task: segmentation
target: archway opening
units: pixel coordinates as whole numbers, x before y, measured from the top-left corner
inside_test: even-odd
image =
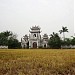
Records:
[[[46,48],[46,44],[45,43],[44,48]]]
[[[37,48],[37,43],[35,41],[33,44],[33,48]]]

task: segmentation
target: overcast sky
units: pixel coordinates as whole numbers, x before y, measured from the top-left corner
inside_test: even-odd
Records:
[[[8,30],[13,32],[17,34],[18,36],[19,41],[20,39],[20,38],[26,34],[29,34],[29,31],[30,27],[39,25],[41,28],[42,33],[41,34],[43,35],[45,33],[49,34],[48,35],[52,33],[53,32],[58,32],[61,28],[63,26],[67,26],[69,30],[69,33],[66,33],[67,36],[71,36],[74,35],[74,0],[0,0],[0,32]]]

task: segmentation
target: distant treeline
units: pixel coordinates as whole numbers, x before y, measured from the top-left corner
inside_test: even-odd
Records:
[[[63,41],[61,38],[58,33],[53,32],[50,36],[48,40],[48,48],[56,49],[65,48],[71,48],[75,47],[75,38],[73,35],[72,38],[65,38],[65,32],[69,32],[68,31],[67,27],[62,27],[62,29],[58,31],[61,33],[59,34],[63,33]],[[9,49],[17,49],[21,48],[21,42],[18,41],[17,36],[16,34],[12,34],[14,33],[10,31],[3,31],[5,32],[1,32],[0,35],[0,46],[8,46]],[[40,48],[42,48],[41,46]]]

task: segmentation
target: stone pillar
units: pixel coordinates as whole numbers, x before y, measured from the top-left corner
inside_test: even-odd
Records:
[[[38,39],[37,41],[37,49],[38,47]]]
[[[31,48],[31,44],[30,35],[29,33],[29,48]]]

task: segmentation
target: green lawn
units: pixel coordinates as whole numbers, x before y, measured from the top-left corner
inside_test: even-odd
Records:
[[[75,50],[73,49],[54,49],[56,50],[52,49],[0,49],[0,75],[75,75]]]

